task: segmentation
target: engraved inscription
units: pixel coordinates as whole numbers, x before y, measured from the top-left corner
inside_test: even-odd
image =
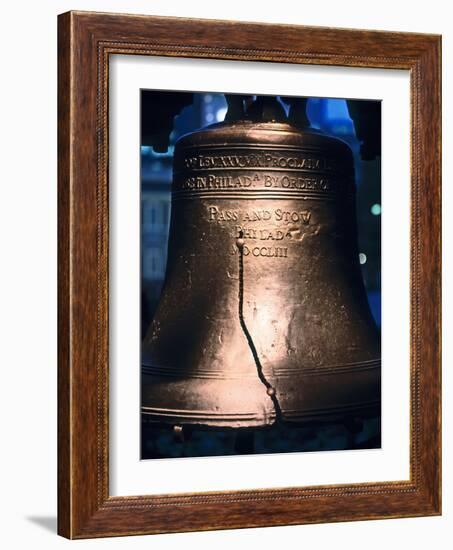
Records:
[[[268,153],[237,154],[221,155],[208,155],[200,154],[184,158],[183,164],[185,168],[195,170],[245,168],[277,168],[303,170],[333,171],[337,168],[334,159],[312,157],[301,154],[290,154],[280,155],[270,152]]]
[[[244,257],[245,256],[251,255],[255,257],[280,258],[288,258],[288,248],[286,247],[259,246],[251,247],[244,245],[243,250]],[[236,244],[232,244],[230,248],[230,254],[234,255],[238,254],[238,250]]]
[[[177,180],[176,185],[179,190],[201,191],[204,190],[219,190],[260,189],[265,190],[269,189],[298,190],[314,191],[327,193],[333,190],[332,183],[328,177],[314,176],[301,176],[260,174],[256,172],[249,175],[219,175],[208,173],[201,175],[187,177],[182,180]]]
[[[251,255],[255,257],[276,258],[288,258],[289,248],[285,245],[288,241],[293,243],[302,240],[304,233],[304,226],[309,226],[312,220],[312,209],[296,210],[286,210],[281,208],[271,209],[224,209],[214,205],[207,205],[207,218],[209,222],[221,225],[227,229],[230,236],[234,240],[240,237],[246,241],[243,250],[245,256]],[[235,255],[237,251],[237,247],[233,242],[230,248],[230,254]]]
[[[327,178],[323,178],[301,177],[303,176],[295,177],[286,175],[282,176],[275,176],[266,174],[264,177],[264,187],[269,188],[274,188],[311,190],[330,191],[331,185]]]
[[[248,188],[252,186],[253,178],[245,175],[241,176],[228,176],[230,175],[217,176],[213,174],[208,174],[203,176],[189,177],[182,181],[180,185],[180,189],[185,190],[226,189]]]
[[[208,220],[211,222],[219,222],[232,221],[249,222],[268,221],[275,220],[276,222],[293,223],[298,223],[309,224],[311,217],[311,209],[299,210],[286,210],[279,208],[273,210],[261,209],[251,209],[247,210],[231,209],[222,209],[215,205],[210,205],[207,207],[208,213]]]
[[[238,221],[239,214],[239,210],[222,210],[215,206],[209,206],[208,208],[209,214],[209,218],[208,218],[210,222],[214,221],[218,222],[225,221]]]
[[[280,209],[275,209],[275,217],[276,221],[292,222],[294,223],[301,222],[305,224],[309,224],[311,217],[311,212],[309,209],[301,211],[287,211]]]

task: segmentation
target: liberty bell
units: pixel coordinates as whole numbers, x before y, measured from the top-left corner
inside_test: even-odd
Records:
[[[142,415],[147,421],[170,425],[210,428],[244,428],[269,426],[277,422],[295,423],[341,418],[349,414],[362,414],[378,409],[380,402],[380,336],[370,311],[361,274],[357,241],[353,156],[348,144],[309,127],[305,112],[305,100],[293,100],[288,115],[275,97],[260,97],[246,109],[239,95],[230,99],[226,120],[184,136],[175,145],[171,216],[166,277],[157,311],[142,345]]]

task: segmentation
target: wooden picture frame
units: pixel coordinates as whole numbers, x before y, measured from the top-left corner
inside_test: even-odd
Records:
[[[441,380],[440,369],[441,337],[440,324],[441,292],[441,121],[441,38],[435,35],[355,30],[81,12],[70,12],[59,16],[58,195],[59,312],[58,377],[58,533],[69,538],[79,538],[342,521],[436,515],[441,514]],[[108,242],[108,108],[109,58],[110,54],[189,57],[410,70],[411,120],[411,240],[410,480],[359,484],[168,495],[123,497],[109,496],[109,439]]]

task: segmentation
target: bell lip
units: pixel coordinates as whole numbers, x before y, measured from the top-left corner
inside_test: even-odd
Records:
[[[273,409],[267,400],[263,401],[264,407],[256,407],[251,409],[243,408],[235,411],[229,406],[218,411],[209,406],[178,408],[176,404],[170,405],[162,401],[150,403],[142,393],[141,413],[142,419],[152,423],[180,425],[189,425],[201,427],[233,428],[264,427],[279,422],[289,425],[294,425],[318,422],[324,423],[349,418],[378,416],[381,408],[381,376],[380,363],[354,373],[359,377],[354,380],[358,390],[366,390],[361,399],[347,399],[347,395],[340,394],[334,399],[329,399],[327,394],[322,398],[314,399],[304,397],[300,403],[294,402],[290,389],[286,391],[287,396],[279,402],[281,410],[277,420],[277,411]],[[319,373],[318,377],[309,372],[304,378],[304,384],[309,394],[316,390],[316,379],[320,376],[334,378],[341,387],[341,380],[347,373],[342,371],[338,373]],[[147,374],[147,383],[152,385],[159,377]],[[187,378],[190,383],[195,384],[202,391],[200,380]],[[223,383],[234,384],[237,380],[223,379]],[[282,378],[271,381],[277,384],[277,388]],[[294,384],[300,386],[301,381]]]
[[[270,412],[267,416],[253,414],[241,415],[244,417],[233,420],[227,415],[223,418],[210,416],[207,412],[203,410],[203,417],[192,418],[178,415],[176,411],[172,414],[162,415],[159,410],[148,407],[141,407],[141,421],[147,424],[163,428],[174,426],[190,427],[203,430],[230,430],[267,429],[278,425],[282,426],[303,427],[309,424],[321,425],[345,422],[349,420],[360,418],[364,419],[378,417],[381,412],[381,400],[356,403],[346,407],[333,407],[324,409],[320,411],[294,411],[282,413],[281,418],[277,419],[275,412]]]
[[[176,141],[175,148],[178,150],[195,147],[240,146],[255,145],[269,146],[276,145],[285,146],[289,148],[314,149],[323,149],[327,147],[338,148],[337,154],[348,154],[352,156],[352,150],[348,143],[340,138],[334,137],[314,127],[299,128],[289,122],[258,122],[246,119],[232,122],[220,122],[209,125],[195,131],[183,135]]]

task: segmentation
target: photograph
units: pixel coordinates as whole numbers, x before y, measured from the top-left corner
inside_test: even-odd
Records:
[[[146,459],[381,448],[381,101],[327,97],[298,97],[141,89],[141,139],[141,459]]]

